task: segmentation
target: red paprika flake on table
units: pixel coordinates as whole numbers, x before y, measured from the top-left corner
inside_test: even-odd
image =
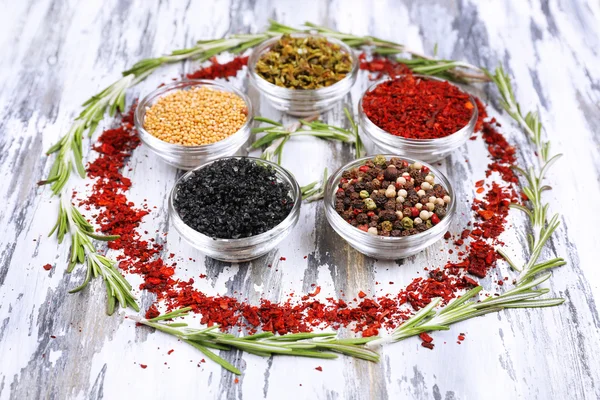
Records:
[[[457,87],[447,82],[423,78],[409,74],[383,82],[364,95],[362,105],[364,113],[376,126],[393,135],[411,139],[434,139],[449,136],[466,126],[469,122],[476,106],[472,102],[471,97]]]
[[[211,64],[210,65],[199,69],[185,76],[189,79],[212,79],[223,78],[227,79],[236,76],[238,71],[247,65],[248,57],[239,56],[228,62],[221,64],[214,56],[211,60]]]

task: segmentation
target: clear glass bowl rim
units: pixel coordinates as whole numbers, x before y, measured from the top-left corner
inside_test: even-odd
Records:
[[[294,220],[300,209],[302,198],[300,186],[292,174],[284,168],[273,162],[254,157],[242,156],[232,156],[230,157],[224,157],[216,159],[201,165],[187,172],[177,180],[170,192],[169,199],[169,207],[172,211],[172,216],[177,219],[177,222],[189,228],[201,241],[212,241],[224,244],[239,245],[251,245],[260,243],[271,239],[273,232],[279,230],[284,231]],[[290,197],[292,197],[294,204],[286,218],[277,225],[267,231],[257,235],[248,237],[234,239],[218,238],[214,238],[197,231],[189,226],[181,219],[177,210],[174,205],[174,198],[178,185],[194,173],[218,161],[228,159],[247,159],[254,162],[258,162],[273,167],[277,175],[285,177],[285,181],[290,184]]]
[[[385,82],[407,76],[408,75],[400,75],[393,78],[389,77],[381,79],[375,82],[367,88],[359,100],[358,109],[360,120],[364,122],[367,126],[363,128],[380,135],[384,134],[391,137],[390,141],[398,140],[398,142],[415,145],[424,145],[429,144],[442,145],[446,142],[452,142],[472,127],[473,131],[478,118],[478,113],[477,104],[474,97],[457,85],[447,80],[429,75],[414,74],[413,76],[423,79],[436,80],[434,81],[445,82],[453,86],[465,94],[469,96],[469,100],[473,105],[473,111],[470,119],[465,126],[453,133],[442,138],[424,139],[405,138],[401,136],[394,135],[373,123],[368,117],[364,111],[363,106],[363,100],[366,94],[371,91],[376,87]]]
[[[282,37],[283,35],[276,36],[263,42],[253,50],[249,57],[248,64],[249,75],[250,79],[260,84],[265,89],[276,95],[281,95],[293,93],[297,94],[304,93],[307,95],[324,96],[335,93],[339,87],[349,84],[356,74],[358,69],[358,58],[352,48],[340,40],[323,35],[310,33],[291,33],[290,36],[295,37],[314,37],[325,38],[328,42],[339,45],[344,52],[348,53],[352,61],[352,67],[350,72],[348,72],[344,78],[330,86],[314,89],[293,89],[278,86],[267,81],[255,72],[255,68],[260,56]]]
[[[170,83],[162,86],[149,93],[139,102],[134,114],[134,123],[143,141],[147,141],[151,147],[159,147],[167,150],[183,152],[205,151],[218,145],[224,147],[235,140],[241,134],[246,130],[249,130],[253,120],[253,109],[252,104],[247,95],[232,85],[214,80],[200,79],[196,80],[185,79]],[[187,146],[166,142],[154,136],[144,129],[143,122],[145,117],[146,109],[154,100],[170,92],[178,90],[182,90],[189,87],[201,87],[206,86],[217,88],[227,92],[232,92],[241,98],[245,103],[248,112],[245,123],[233,134],[222,140],[209,144],[193,146]]]
[[[451,198],[451,201],[447,208],[447,214],[438,224],[427,230],[414,235],[397,237],[374,235],[363,231],[357,228],[346,221],[335,211],[334,206],[335,197],[334,190],[340,182],[342,173],[346,170],[363,165],[366,160],[372,160],[375,156],[369,156],[354,160],[341,167],[332,174],[329,178],[326,185],[324,201],[326,210],[326,217],[333,218],[336,223],[346,224],[359,237],[369,240],[381,240],[390,243],[417,242],[421,239],[440,233],[437,231],[447,229],[448,223],[444,223],[444,221],[450,222],[455,213],[456,205],[456,201],[454,191],[450,182],[446,176],[436,168],[427,163],[407,156],[390,154],[380,154],[387,158],[385,159],[396,158],[407,161],[411,163],[418,162],[429,169],[439,181],[445,188]]]

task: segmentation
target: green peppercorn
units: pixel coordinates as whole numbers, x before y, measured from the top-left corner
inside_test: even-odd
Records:
[[[360,196],[360,197],[364,199],[369,197],[369,192],[365,190],[361,190],[359,194]]]
[[[378,155],[374,157],[373,162],[377,165],[381,167],[385,167],[387,164],[387,160],[385,156],[381,155]]]
[[[326,38],[318,36],[300,37],[293,37],[285,33],[268,51],[261,55],[255,67],[256,73],[265,80],[278,86],[293,89],[317,89],[330,86],[342,80],[352,69],[352,59],[350,54],[345,51],[338,45],[331,42]]]
[[[393,226],[392,222],[388,221],[385,221],[381,223],[381,227],[383,231],[390,232],[393,230]]]
[[[365,198],[364,201],[365,205],[368,210],[373,210],[377,208],[377,206],[374,200],[370,198]]]
[[[425,226],[426,224],[427,229],[430,229],[433,225],[430,219],[429,219],[425,221]]]
[[[403,227],[406,229],[412,229],[414,225],[413,226],[413,221],[412,219],[408,217],[404,217],[401,222]]]

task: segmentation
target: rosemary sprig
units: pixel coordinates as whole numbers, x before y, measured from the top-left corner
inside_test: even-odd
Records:
[[[358,36],[341,32],[322,26],[308,22],[304,24],[305,29],[297,29],[284,25],[270,19],[269,31],[281,34],[287,33],[316,32],[325,36],[337,39],[354,48],[371,47],[371,52],[375,54],[389,56],[401,53],[412,55],[410,59],[403,58],[399,58],[398,61],[404,63],[411,69],[417,73],[438,76],[443,78],[461,82],[484,82],[490,80],[482,69],[466,62],[446,60],[437,60],[410,49],[403,45],[371,36]]]
[[[482,70],[466,62],[442,59],[436,59],[413,55],[412,58],[405,58],[399,57],[395,60],[409,67],[415,73],[425,75],[434,76],[448,80],[464,83],[473,83],[490,81],[490,79],[486,74],[482,73]]]
[[[261,34],[244,34],[232,35],[226,38],[198,41],[194,47],[174,51],[169,55],[141,60],[129,69],[123,72],[121,78],[83,103],[83,110],[76,119],[70,130],[53,146],[48,150],[47,154],[58,153],[46,179],[39,184],[52,184],[52,193],[57,194],[62,190],[69,179],[72,169],[82,177],[85,177],[85,171],[82,160],[82,136],[87,131],[90,137],[107,112],[112,116],[118,111],[123,112],[125,108],[125,98],[126,90],[142,81],[159,67],[165,64],[178,62],[189,59],[196,60],[203,62],[223,52],[238,54],[261,43],[276,33],[265,32]]]
[[[500,65],[493,74],[486,70],[488,75],[496,85],[501,95],[501,104],[510,116],[520,125],[536,148],[536,153],[539,164],[539,171],[532,167],[526,170],[514,166],[514,169],[527,180],[523,190],[528,199],[527,205],[511,204],[511,208],[517,209],[525,213],[531,223],[533,233],[528,235],[528,242],[531,253],[528,261],[521,267],[512,261],[504,251],[498,251],[514,270],[519,272],[518,282],[524,281],[550,268],[567,264],[562,258],[555,258],[538,264],[538,260],[545,245],[560,223],[559,214],[555,214],[547,221],[549,204],[544,204],[542,198],[543,192],[552,188],[543,183],[546,174],[550,167],[560,158],[561,153],[550,157],[550,143],[542,141],[542,126],[537,112],[529,112],[524,116],[516,99],[511,81],[508,75]]]
[[[165,314],[149,320],[133,316],[129,317],[137,322],[174,336],[196,348],[209,358],[229,371],[239,375],[241,371],[210,349],[229,350],[236,349],[260,356],[267,357],[275,355],[285,355],[329,359],[337,358],[337,353],[374,362],[379,361],[379,354],[372,350],[365,347],[364,344],[370,342],[371,338],[357,339],[337,339],[336,333],[302,333],[277,336],[269,332],[265,332],[243,337],[237,337],[233,335],[220,332],[217,325],[205,328],[190,328],[186,323],[176,322],[162,322],[178,317],[185,317],[191,308],[188,307]]]
[[[493,74],[489,71],[484,69],[485,72],[496,85],[501,95],[501,105],[508,113],[524,130],[528,135],[530,139],[536,147],[536,152],[541,168],[547,160],[548,161],[550,147],[550,143],[542,141],[542,125],[540,121],[538,112],[529,112],[523,116],[520,105],[516,100],[511,82],[508,75],[504,70],[502,66],[496,68]]]
[[[265,126],[251,129],[254,134],[265,133],[265,135],[255,141],[251,146],[252,150],[267,146],[263,151],[261,158],[266,160],[275,161],[280,165],[284,145],[293,137],[310,136],[330,141],[338,141],[353,144],[358,158],[364,155],[364,148],[360,138],[358,128],[347,108],[344,111],[352,128],[348,129],[342,128],[327,124],[317,120],[318,116],[315,116],[297,121],[285,127],[280,123],[264,117],[256,117],[255,120],[268,124]]]
[[[325,168],[321,181],[315,181],[307,185],[301,187],[302,200],[308,202],[312,202],[323,198],[324,196],[326,183],[328,178],[328,170],[329,169]]]
[[[427,305],[402,324],[389,336],[367,343],[367,347],[372,347],[386,343],[399,341],[426,332],[449,329],[450,325],[472,318],[510,308],[525,308],[548,307],[559,305],[563,303],[564,299],[560,298],[538,299],[538,297],[548,293],[550,289],[536,289],[537,286],[550,278],[551,274],[547,273],[535,279],[529,278],[523,281],[514,288],[499,296],[488,297],[480,301],[474,298],[483,288],[478,286],[468,291],[460,297],[453,300],[444,307],[436,310],[437,305],[441,302],[441,298],[435,298]]]
[[[102,276],[105,283],[108,297],[107,306],[107,312],[110,316],[114,311],[117,302],[122,307],[130,307],[137,311],[140,311],[132,292],[132,288],[115,266],[115,262],[98,253],[91,239],[106,241],[118,239],[120,236],[105,236],[94,233],[94,228],[68,200],[66,195],[62,194],[60,199],[58,220],[49,235],[56,233],[59,244],[63,241],[66,234],[70,232],[71,242],[69,265],[67,272],[71,273],[77,263],[87,263],[86,277],[82,284],[69,292],[74,294],[86,287],[92,277]]]

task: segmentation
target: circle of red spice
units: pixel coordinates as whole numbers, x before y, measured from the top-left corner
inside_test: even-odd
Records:
[[[427,269],[427,276],[416,278],[396,294],[368,298],[364,291],[357,290],[357,299],[347,301],[330,297],[322,301],[313,298],[321,291],[319,286],[311,293],[295,299],[291,297],[277,304],[262,298],[257,306],[230,296],[209,296],[194,287],[194,279],[181,280],[176,277],[177,264],[163,250],[162,242],[166,235],[156,231],[154,238],[144,239],[139,229],[142,219],[152,210],[146,205],[138,207],[126,197],[132,182],[122,174],[128,158],[140,142],[132,121],[133,109],[122,117],[118,127],[104,131],[93,148],[100,156],[87,167],[90,177],[96,178],[89,197],[81,203],[94,213],[92,217],[102,233],[121,235],[120,239],[109,243],[109,248],[122,251],[118,257],[119,265],[123,272],[140,275],[144,280],[139,288],[156,294],[156,302],[147,310],[146,317],[150,319],[159,315],[157,304],[161,303],[169,310],[188,306],[201,315],[200,324],[219,324],[222,330],[246,328],[249,333],[260,329],[281,334],[307,331],[329,327],[335,329],[351,326],[354,332],[367,336],[377,335],[382,328],[393,329],[436,297],[441,297],[443,305],[455,297],[461,291],[475,286],[479,283],[470,276],[485,277],[498,259],[494,246],[505,227],[509,203],[518,198],[513,186],[517,181],[510,168],[515,162],[515,150],[497,130],[495,121],[486,122],[487,115],[480,101],[476,100],[480,116],[476,126],[480,129],[492,162],[486,172],[486,176],[497,173],[506,185],[493,183],[480,200],[475,200],[472,206],[474,221],[471,229],[464,229],[455,241],[458,249],[459,261],[447,263],[444,268]],[[432,337],[424,333],[421,337],[423,347],[433,348]],[[453,235],[447,232],[445,239],[450,240]]]

